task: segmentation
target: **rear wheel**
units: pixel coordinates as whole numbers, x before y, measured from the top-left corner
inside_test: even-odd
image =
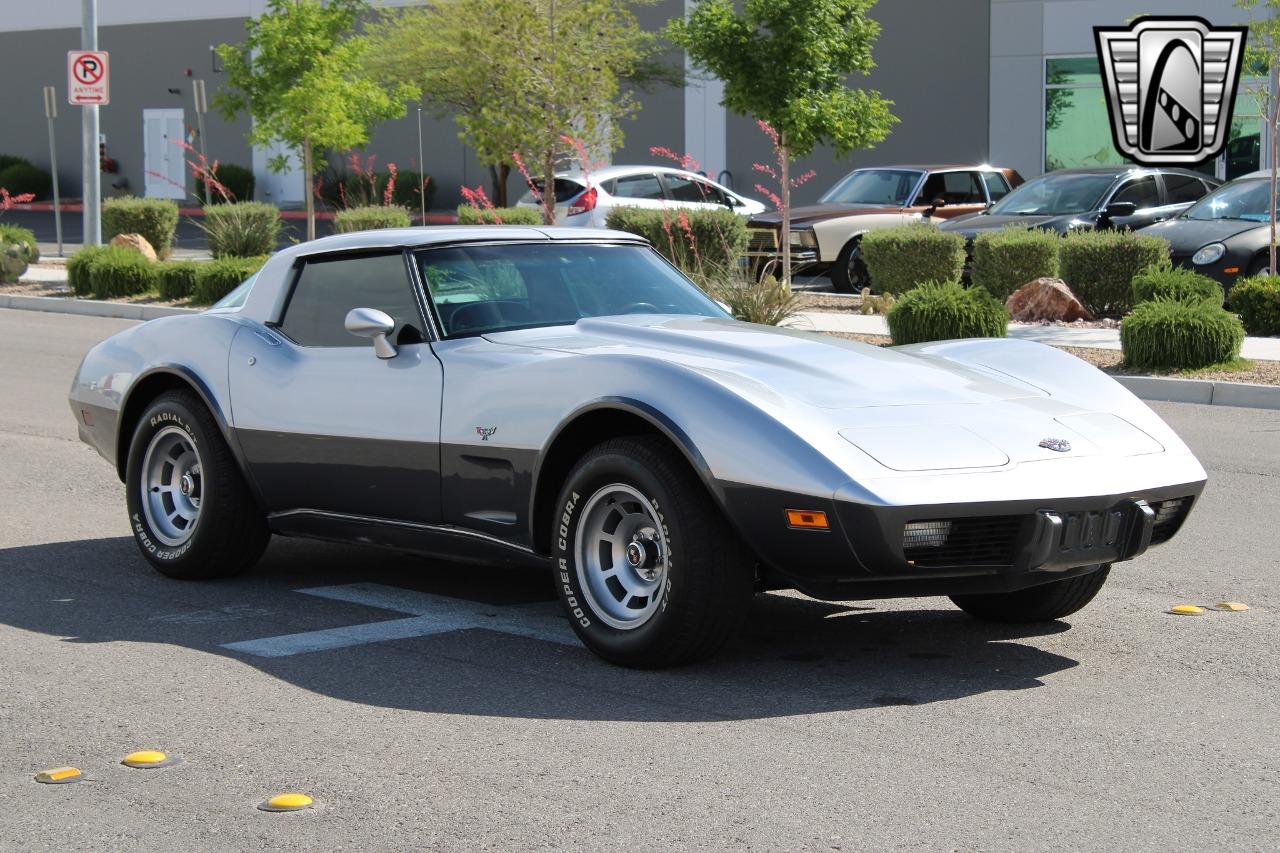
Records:
[[[1044,622],[1063,618],[1080,610],[1090,603],[1104,585],[1109,573],[1110,565],[1106,564],[1087,574],[1007,593],[955,595],[950,598],[957,606],[971,615],[985,620],[1009,623]]]
[[[660,438],[639,436],[609,440],[587,453],[569,475],[559,500],[551,539],[557,591],[582,642],[600,657],[623,666],[654,668],[684,664],[712,656],[741,625],[753,594],[753,561],[683,457]]]
[[[831,269],[830,274],[834,291],[841,293],[857,293],[870,284],[870,277],[860,249],[860,239],[856,238],[843,247]]]

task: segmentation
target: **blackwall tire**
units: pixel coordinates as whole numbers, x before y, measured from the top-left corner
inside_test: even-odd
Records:
[[[853,239],[842,248],[830,270],[830,276],[834,291],[840,293],[858,293],[870,284],[870,277],[861,255],[860,239]]]
[[[713,656],[740,627],[754,593],[754,562],[686,461],[670,444],[656,437],[639,436],[608,440],[588,452],[570,473],[558,501],[553,522],[552,549],[555,586],[576,633],[588,648],[611,663],[637,668],[659,668],[686,664]]]
[[[951,600],[964,611],[975,617],[989,621],[1008,623],[1028,623],[1053,621],[1074,614],[1090,603],[1102,588],[1109,574],[1110,565],[1103,565],[1093,571],[1076,577],[1006,593],[959,595],[951,595]]]
[[[194,392],[169,391],[156,398],[138,420],[130,445],[126,470],[126,499],[131,530],[142,554],[161,574],[178,579],[207,579],[237,575],[256,564],[271,537],[263,515],[248,488],[214,418]]]

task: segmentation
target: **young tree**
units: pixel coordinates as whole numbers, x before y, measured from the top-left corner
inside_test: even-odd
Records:
[[[246,111],[255,122],[249,138],[256,144],[282,142],[299,156],[306,185],[307,240],[315,238],[314,181],[317,151],[343,149],[365,144],[374,124],[402,116],[411,91],[401,85],[385,89],[362,73],[361,58],[364,42],[349,37],[360,15],[369,9],[364,0],[268,0],[264,14],[246,23],[247,39],[240,45],[221,44],[217,49],[227,75],[227,86],[215,96],[215,104],[229,120]],[[288,169],[288,154],[273,159],[269,165],[276,173]]]
[[[1277,275],[1277,156],[1280,152],[1280,94],[1277,90],[1277,72],[1280,68],[1280,0],[1237,0],[1237,7],[1251,12],[1249,31],[1245,48],[1244,67],[1267,76],[1260,84],[1249,87],[1268,126],[1270,171],[1269,218],[1270,224],[1268,274]],[[1261,10],[1261,17],[1252,18],[1254,10]]]
[[[876,0],[741,0],[699,0],[687,18],[673,20],[668,28],[669,37],[686,51],[695,66],[718,77],[724,84],[723,104],[735,113],[760,119],[777,131],[781,170],[782,230],[780,236],[784,285],[790,287],[790,220],[791,162],[810,153],[818,144],[829,144],[842,154],[857,148],[870,147],[884,139],[897,119],[890,112],[891,103],[874,90],[850,89],[844,82],[853,73],[865,75],[875,66],[871,54],[880,26],[866,14]]]

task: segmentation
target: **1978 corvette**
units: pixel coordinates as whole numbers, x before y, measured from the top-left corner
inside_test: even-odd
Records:
[[[585,645],[612,662],[649,668],[710,656],[735,631],[757,590],[787,588],[833,600],[944,594],[977,618],[1048,621],[1076,612],[1100,590],[1111,566],[1175,535],[1204,486],[1205,473],[1183,442],[1151,410],[1103,373],[1059,350],[1016,340],[962,340],[888,349],[735,321],[634,235],[569,229],[484,226],[374,231],[326,238],[281,251],[253,278],[205,313],[152,320],[107,339],[87,353],[69,396],[81,437],[113,464],[124,483],[130,524],[144,558],[172,578],[208,578],[241,572],[256,563],[272,533],[387,545],[462,560],[526,563],[549,568],[568,617]]]

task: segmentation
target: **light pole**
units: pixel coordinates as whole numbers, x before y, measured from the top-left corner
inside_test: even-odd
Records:
[[[82,108],[82,133],[83,241],[85,245],[102,245],[101,211],[101,185],[99,143],[100,130],[99,117],[99,108],[97,104],[84,104]],[[81,50],[98,51],[97,14],[97,0],[82,0],[82,21]]]

